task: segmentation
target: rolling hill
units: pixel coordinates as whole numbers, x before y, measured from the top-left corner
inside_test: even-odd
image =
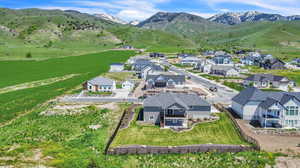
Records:
[[[262,52],[273,54],[273,55],[284,59],[289,60],[293,58],[299,57],[300,49],[300,21],[281,21],[273,22],[263,21],[265,22],[245,23],[239,24],[228,28],[205,32],[201,34],[201,38],[197,39],[200,44],[207,46],[212,47],[221,47],[226,48],[234,46],[238,46],[247,48],[251,48],[264,51]]]
[[[137,47],[159,50],[161,48],[169,48],[176,49],[196,46],[191,40],[185,39],[176,35],[156,30],[144,30],[128,25],[118,24],[93,15],[86,14],[75,11],[48,10],[34,9],[13,10],[2,8],[0,10],[0,59],[9,59],[48,58],[86,54],[93,53],[117,47],[123,44],[138,45]]]
[[[162,30],[170,33],[182,35],[183,37],[192,39],[197,36],[201,33],[210,30],[227,27],[227,26],[220,24],[208,21],[202,17],[186,13],[171,13],[159,12],[148,19],[140,23],[136,26],[141,27],[147,29]]]

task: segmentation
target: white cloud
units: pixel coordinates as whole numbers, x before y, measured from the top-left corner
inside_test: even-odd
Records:
[[[249,5],[254,6],[265,9],[266,11],[271,12],[271,11],[274,12],[280,13],[284,15],[291,15],[300,14],[300,4],[298,0],[254,0],[205,0],[211,7],[215,8],[216,5],[222,3],[233,3]]]
[[[56,6],[38,6],[34,8],[36,8],[50,10],[56,10],[54,9],[63,10],[72,10],[79,11],[83,13],[95,14],[104,13],[105,13],[102,9],[96,8],[90,8],[76,7],[72,7]]]
[[[69,1],[69,3],[75,4],[81,6],[97,8],[103,8],[107,10],[116,10],[115,15],[123,19],[128,21],[133,20],[143,20],[149,17],[154,14],[160,10],[156,8],[156,5],[160,3],[165,3],[170,1],[172,0],[116,0],[109,2],[99,2],[94,0],[90,0],[84,1],[75,0],[73,1]]]

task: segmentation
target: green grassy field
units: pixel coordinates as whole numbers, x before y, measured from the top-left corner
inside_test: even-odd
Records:
[[[136,54],[132,51],[110,51],[96,54],[92,54],[74,57],[69,57],[53,59],[42,61],[4,61],[0,62],[1,75],[2,75],[0,87],[4,87],[39,80],[62,76],[75,73],[80,75],[75,76],[72,78],[57,82],[49,85],[41,86],[0,94],[0,123],[8,121],[23,113],[29,111],[36,106],[45,102],[46,101],[61,95],[79,85],[85,81],[108,71],[110,64],[114,62],[124,62],[131,56]]]
[[[112,144],[112,147],[127,145],[141,145],[164,146],[178,146],[182,145],[203,144],[211,143],[214,144],[240,144],[247,145],[247,143],[242,140],[238,133],[235,129],[232,123],[225,113],[219,114],[220,120],[210,123],[204,123],[196,125],[191,131],[189,131],[178,133],[172,131],[168,129],[160,129],[159,126],[148,126],[140,125],[134,120],[131,124],[129,128],[120,130],[117,135]],[[138,117],[136,112],[135,119]]]

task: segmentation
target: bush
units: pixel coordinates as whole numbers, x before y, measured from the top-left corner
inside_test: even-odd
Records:
[[[29,53],[26,53],[26,58],[32,58],[32,56],[31,52],[27,52]]]

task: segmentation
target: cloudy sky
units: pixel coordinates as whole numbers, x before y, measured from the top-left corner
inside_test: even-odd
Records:
[[[300,15],[300,0],[0,0],[0,7],[13,8],[17,9],[24,8],[32,8],[55,9],[68,10],[70,9],[92,14],[99,13],[107,13],[118,17],[126,21],[137,20],[142,20],[147,18],[159,11],[178,12],[186,12],[202,16],[206,18],[218,13],[230,12],[255,11],[274,13],[278,13],[284,15]]]

